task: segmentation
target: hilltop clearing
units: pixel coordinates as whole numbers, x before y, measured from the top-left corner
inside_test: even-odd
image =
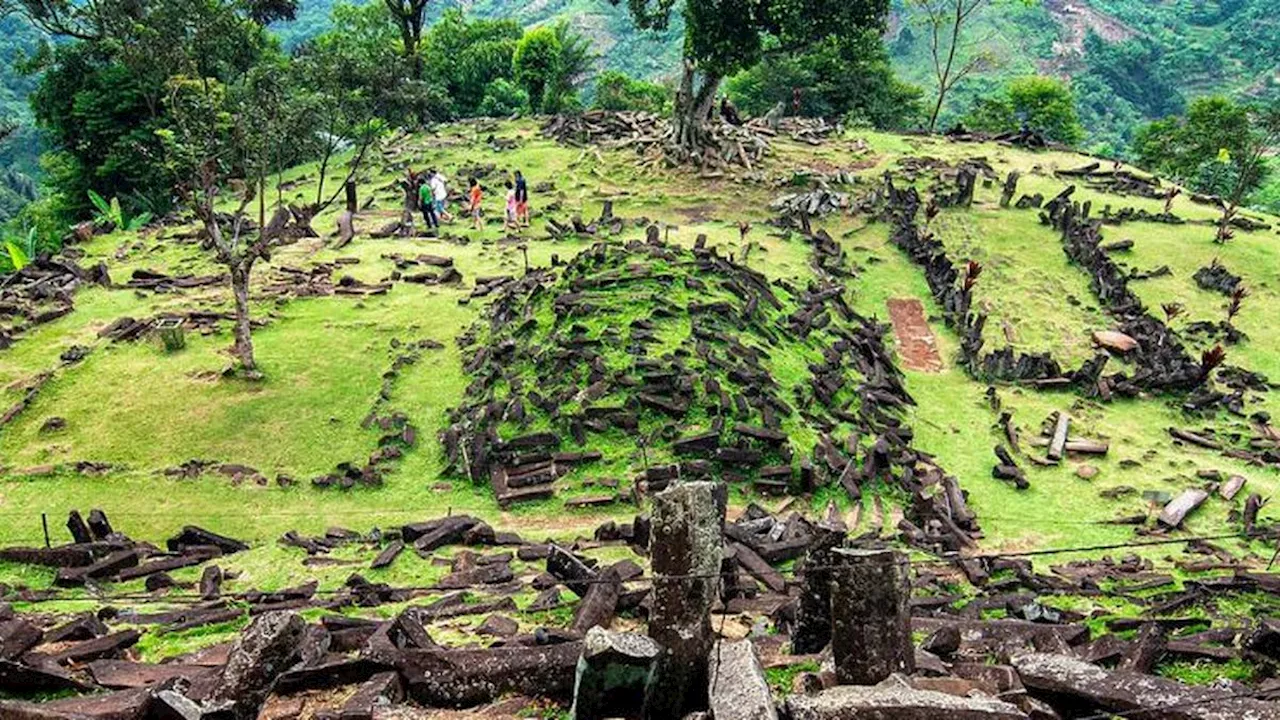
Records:
[[[246,623],[246,607],[278,602],[320,613],[319,596],[390,618],[411,598],[514,582],[505,598],[524,610],[537,594],[522,584],[546,558],[531,550],[481,571],[456,547],[561,541],[602,562],[623,561],[626,542],[639,546],[651,496],[667,486],[705,477],[727,481],[731,537],[786,573],[818,533],[794,511],[845,525],[851,538],[903,542],[920,562],[957,552],[984,558],[945,565],[916,588],[928,612],[988,618],[1052,610],[1099,630],[1157,612],[1228,627],[1276,607],[1268,574],[1234,582],[1217,576],[1261,570],[1270,556],[1280,438],[1270,424],[1280,352],[1277,240],[1271,217],[1242,217],[1229,244],[1214,244],[1217,207],[1135,171],[1058,149],[1030,150],[1021,135],[1001,144],[785,126],[749,161],[699,172],[640,157],[625,137],[577,147],[556,143],[532,121],[462,123],[386,140],[357,184],[356,236],[342,244],[336,207],[311,221],[320,238],[297,233],[254,272],[251,296],[261,382],[231,374],[230,293],[189,218],[172,218],[138,232],[98,234],[11,280],[0,298],[0,546],[44,546],[43,515],[57,544],[69,510],[101,509],[112,522],[82,539],[151,563],[154,548],[124,543],[114,532],[157,545],[188,524],[246,544],[219,549],[217,587],[233,603],[198,626],[174,615],[138,646],[152,660],[223,642]],[[172,542],[174,591],[116,565],[79,573],[18,561],[0,562],[0,580],[18,609],[72,613],[107,587],[121,606],[174,603],[205,583],[207,536]],[[459,218],[432,238],[405,223],[403,177],[430,166],[444,170],[456,198],[472,176],[487,192],[484,231]],[[513,234],[501,225],[503,182],[517,168],[530,180],[534,227]],[[318,167],[297,167],[280,179],[284,202],[313,197]],[[437,638],[473,638],[476,623],[445,614],[426,624]],[[1110,550],[1142,588],[1121,591],[1115,561],[1099,560]],[[1171,654],[1162,672],[1188,678],[1196,670]],[[1252,671],[1237,651],[1223,667],[1242,676]],[[329,182],[339,185],[347,170],[335,162]]]

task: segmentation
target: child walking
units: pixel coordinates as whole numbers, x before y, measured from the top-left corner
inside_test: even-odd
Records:
[[[530,226],[528,202],[528,193],[527,182],[518,169],[515,173],[515,187],[516,219],[517,223],[525,227]]]
[[[520,226],[517,219],[517,193],[511,181],[505,183],[506,190],[505,229],[512,230],[519,230]]]
[[[474,226],[477,231],[483,231],[482,210],[482,203],[483,195],[482,190],[476,178],[472,177],[469,181],[470,188],[468,196],[470,204],[469,209],[473,220]]]

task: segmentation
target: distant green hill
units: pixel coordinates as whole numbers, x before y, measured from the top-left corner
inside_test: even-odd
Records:
[[[460,7],[470,15],[483,18],[512,18],[527,26],[566,19],[594,41],[601,68],[621,70],[634,76],[657,79],[672,71],[679,57],[679,44],[683,29],[682,23],[676,22],[666,32],[647,32],[636,30],[632,24],[624,3],[615,5],[606,0],[537,0],[530,2],[517,2],[510,0],[452,0],[440,2],[433,0],[428,10],[431,19],[437,18],[448,9]],[[326,29],[334,0],[302,0],[296,21],[280,25],[277,30],[286,46],[291,46]]]

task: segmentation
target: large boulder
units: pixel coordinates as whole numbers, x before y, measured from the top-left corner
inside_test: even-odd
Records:
[[[271,612],[257,617],[237,639],[229,652],[227,663],[210,698],[211,703],[230,702],[236,720],[254,720],[262,703],[270,692],[278,677],[287,670],[292,663],[306,631],[306,624],[300,615],[290,612]]]
[[[749,640],[718,642],[709,655],[709,704],[715,720],[777,720],[777,714],[767,681],[753,645]]]

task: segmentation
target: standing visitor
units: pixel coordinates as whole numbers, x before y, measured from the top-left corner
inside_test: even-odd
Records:
[[[519,225],[525,227],[530,226],[528,203],[528,192],[527,183],[521,172],[518,169],[515,173],[515,186],[516,220]]]
[[[426,177],[419,182],[419,203],[428,231],[434,234],[438,234],[439,222],[431,184],[435,176],[434,171],[429,171]]]
[[[433,169],[430,183],[435,205],[435,211],[439,219],[448,222],[453,222],[453,217],[447,210],[447,206],[448,192],[445,178],[443,174]]]
[[[482,210],[482,203],[483,195],[481,187],[476,178],[472,177],[469,182],[470,187],[468,195],[469,201],[469,210],[476,230],[483,231]]]
[[[506,190],[506,200],[504,228],[510,230],[519,230],[519,225],[517,219],[517,194],[512,182],[508,180],[505,184]]]

